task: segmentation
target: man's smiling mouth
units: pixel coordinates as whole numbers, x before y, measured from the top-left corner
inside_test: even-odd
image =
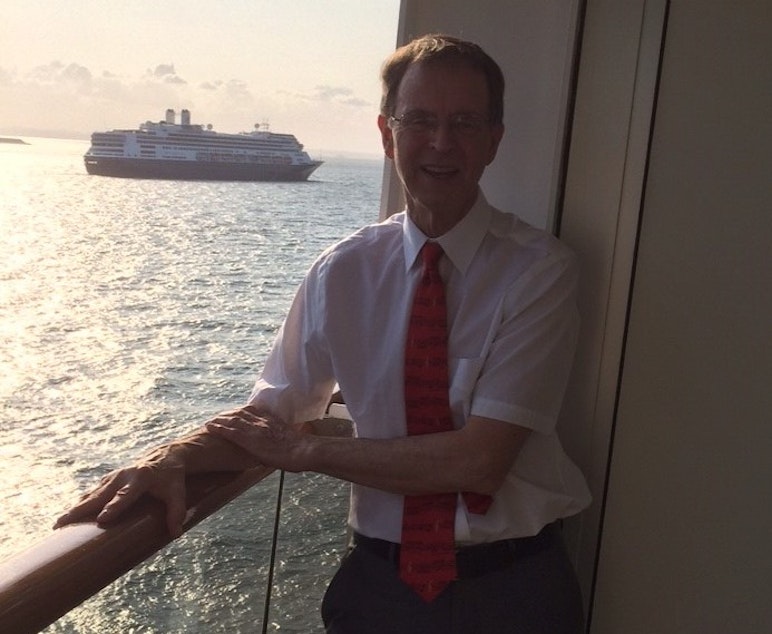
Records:
[[[429,176],[436,178],[450,178],[457,174],[459,170],[457,168],[450,166],[425,165],[420,169]]]

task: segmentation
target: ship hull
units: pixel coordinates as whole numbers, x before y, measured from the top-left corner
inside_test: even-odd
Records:
[[[185,160],[178,161],[163,159],[140,159],[113,157],[100,157],[86,156],[84,160],[88,174],[114,177],[176,180],[256,181],[305,181],[323,162],[317,161],[303,165],[238,163],[228,162],[208,162]]]

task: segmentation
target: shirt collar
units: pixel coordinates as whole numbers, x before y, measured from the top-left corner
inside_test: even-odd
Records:
[[[491,211],[483,192],[479,191],[477,200],[467,214],[449,231],[435,240],[443,247],[445,254],[457,270],[464,274],[468,268],[483,239],[490,222]],[[429,239],[410,219],[409,214],[405,213],[403,223],[403,246],[407,271],[413,266],[423,245]]]

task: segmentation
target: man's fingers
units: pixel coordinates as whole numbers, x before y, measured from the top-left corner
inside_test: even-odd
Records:
[[[206,426],[213,425],[220,425],[224,427],[246,429],[254,425],[265,425],[266,419],[262,412],[257,408],[253,406],[248,406],[230,412],[224,413],[212,419],[206,423]]]
[[[53,528],[57,529],[68,524],[74,523],[84,518],[91,516],[96,512],[96,508],[92,510],[87,503],[80,503],[58,517],[54,524]]]
[[[265,421],[265,417],[261,415],[260,411],[253,406],[249,406],[242,409],[237,412],[237,418],[239,418],[251,422],[261,422]]]
[[[166,515],[167,527],[171,536],[175,538],[179,537],[182,533],[187,511],[185,500],[186,500],[184,480],[180,487],[176,485],[165,500],[167,511]]]
[[[126,472],[114,472],[102,478],[100,486],[93,490],[82,495],[78,503],[58,518],[53,527],[57,528],[77,521],[96,518],[98,522],[105,522],[113,520],[123,511],[138,499],[146,488],[139,485],[136,473],[131,470]]]
[[[108,522],[118,517],[123,511],[129,507],[141,496],[145,489],[132,483],[128,483],[119,489],[112,498],[103,508],[97,517],[97,522]]]
[[[182,534],[187,510],[186,503],[184,475],[156,479],[154,472],[146,468],[132,469],[131,473],[124,472],[121,477],[105,480],[100,488],[81,497],[81,501],[57,519],[53,528],[59,528],[67,524],[96,517],[98,523],[110,523],[117,519],[146,493],[161,500],[167,507],[166,521],[169,532],[175,538]]]
[[[80,501],[57,519],[54,525],[55,529],[65,525],[89,518],[92,518],[100,512],[113,495],[113,491],[109,488],[100,488],[84,494],[80,497]]]
[[[221,422],[215,420],[207,423],[206,428],[209,433],[222,438],[242,448],[251,453],[255,453],[256,445],[260,439],[264,438],[266,434],[270,434],[270,430],[262,420],[252,423],[238,418],[234,418],[229,420]]]
[[[271,429],[272,422],[262,416],[240,412],[231,415],[217,418],[208,421],[204,426],[209,430],[216,428],[223,430],[246,432],[253,432],[257,430],[267,431]]]

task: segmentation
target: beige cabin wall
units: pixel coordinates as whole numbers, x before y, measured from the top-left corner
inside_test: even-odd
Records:
[[[768,633],[772,619],[772,547],[768,544],[772,528],[772,423],[772,298],[770,254],[772,243],[772,89],[772,8],[767,1],[738,2],[673,0],[668,3],[661,69],[640,213],[640,226],[612,440],[590,630],[595,634]]]

